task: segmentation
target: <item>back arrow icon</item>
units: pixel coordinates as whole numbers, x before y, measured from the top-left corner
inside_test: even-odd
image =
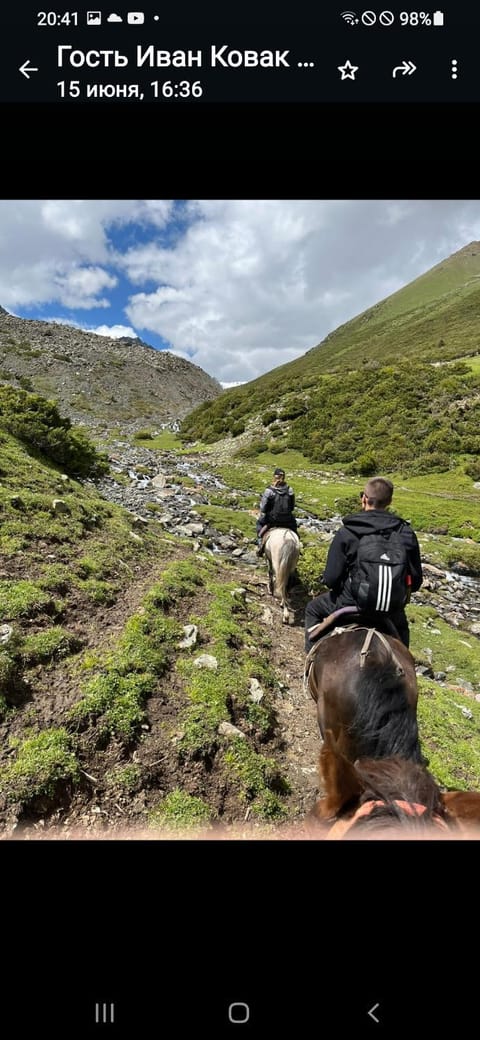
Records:
[[[377,1023],[379,1023],[379,1019],[375,1016],[374,1012],[380,1007],[379,1003],[375,1003],[372,1008],[367,1012],[369,1016],[370,1017]]]
[[[417,69],[413,62],[404,60],[402,65],[398,66],[394,68],[392,74],[393,78],[396,78],[396,73],[399,72],[403,75],[410,75]]]
[[[30,78],[29,73],[39,71],[37,67],[29,66],[30,59],[27,59],[21,67],[19,67],[19,71],[28,79]]]

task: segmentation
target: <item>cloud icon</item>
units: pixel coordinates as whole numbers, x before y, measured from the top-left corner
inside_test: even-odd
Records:
[[[107,18],[107,22],[121,22],[123,21],[122,17],[114,13],[111,13]]]

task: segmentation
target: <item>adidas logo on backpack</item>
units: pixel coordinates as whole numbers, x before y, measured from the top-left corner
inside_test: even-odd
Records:
[[[407,552],[398,530],[389,532],[377,532],[362,536],[359,540],[356,562],[350,574],[351,593],[362,612],[375,612],[386,613],[402,608],[408,600],[408,587],[407,583],[408,567]]]

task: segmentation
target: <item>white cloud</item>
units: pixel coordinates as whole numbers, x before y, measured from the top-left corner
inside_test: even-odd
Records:
[[[110,326],[106,325],[102,325],[95,328],[91,328],[91,331],[101,336],[113,338],[129,337],[136,338],[137,334],[133,328],[129,326],[119,325]]]
[[[57,297],[60,303],[70,308],[88,309],[94,307],[109,307],[109,301],[104,297],[99,297],[98,293],[105,289],[112,288],[117,284],[117,278],[111,275],[103,269],[98,267],[74,268],[64,274],[57,274],[54,279],[54,284],[57,288]]]
[[[94,326],[84,323],[60,317],[49,317],[48,321],[53,323],[73,327],[85,331],[94,333],[98,335],[114,339],[124,337],[137,338],[137,333],[132,327],[118,324],[110,326],[106,325]]]
[[[155,334],[163,338],[173,352],[189,359],[225,383],[245,382],[300,355],[321,341],[326,334],[396,290],[467,243],[480,238],[480,202],[456,200],[252,200],[195,200],[174,207],[170,200],[46,200],[0,203],[0,303],[12,310],[49,302],[71,308],[77,321],[88,308],[109,307],[109,323],[96,329],[133,328],[148,343]]]
[[[399,288],[480,234],[480,202],[424,201],[207,201],[192,202],[187,210],[194,222],[170,250],[153,241],[127,251],[119,261],[131,282],[140,287],[130,298],[125,313],[146,339],[149,331],[159,334],[178,352],[224,381],[248,380],[296,357],[318,343],[329,332]]]
[[[57,302],[66,306],[86,308],[105,305],[104,297],[99,303],[91,285],[96,279],[100,281],[99,289],[111,287],[110,276],[106,271],[102,285],[98,265],[111,266],[112,252],[110,237],[112,230],[133,222],[143,228],[160,229],[166,226],[172,211],[172,202],[165,200],[0,200],[0,303],[9,308]]]

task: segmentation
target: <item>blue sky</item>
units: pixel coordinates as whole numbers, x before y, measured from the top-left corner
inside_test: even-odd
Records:
[[[155,348],[169,350],[189,360],[224,383],[248,381],[303,354],[322,340],[329,332],[398,289],[469,242],[480,239],[480,201],[457,200],[0,200],[0,305],[21,317],[60,321],[98,332],[100,352],[103,336],[137,335]]]

